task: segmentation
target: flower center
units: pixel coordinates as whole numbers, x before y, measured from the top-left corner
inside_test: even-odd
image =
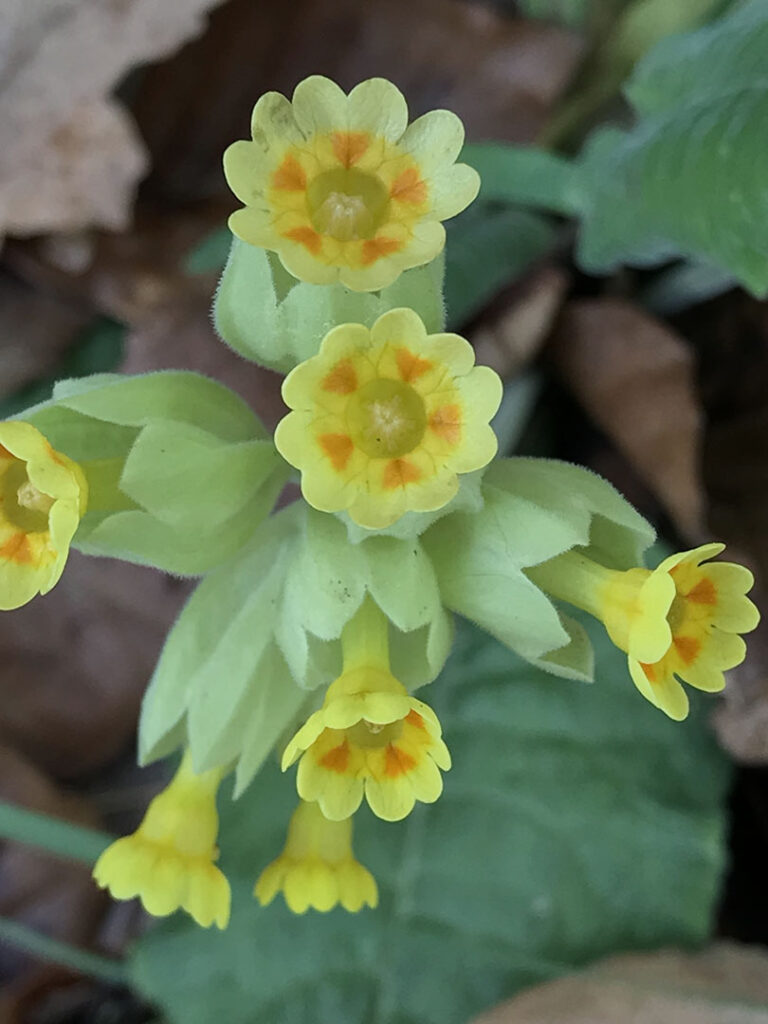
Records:
[[[27,475],[26,464],[20,460],[14,460],[2,477],[0,484],[0,496],[2,500],[2,516],[14,527],[27,533],[44,532],[48,530],[48,515],[55,500],[43,493],[30,482]]]
[[[338,168],[320,174],[310,183],[307,192],[308,213],[313,227],[321,234],[330,236],[339,241],[346,242],[372,238],[386,218],[389,206],[389,197],[385,186],[374,176],[353,168]]]
[[[421,441],[426,428],[427,418],[425,406],[421,397],[408,383],[379,377],[362,387],[351,399],[347,413],[347,423],[355,445],[372,458],[398,458],[412,451]]]
[[[387,724],[372,723],[364,719],[348,730],[349,739],[355,746],[369,748],[381,748],[398,740],[402,734],[403,728],[402,720]]]

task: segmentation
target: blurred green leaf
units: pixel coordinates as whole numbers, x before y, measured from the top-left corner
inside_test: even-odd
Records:
[[[226,264],[232,242],[232,234],[226,225],[216,229],[203,237],[186,255],[182,264],[184,272],[190,275],[198,275],[210,273],[221,272]]]
[[[382,892],[380,909],[351,916],[342,911],[293,917],[280,902],[261,910],[250,896],[258,872],[279,853],[295,798],[293,773],[284,776],[269,762],[240,802],[223,807],[222,865],[234,884],[233,916],[228,932],[203,932],[181,915],[161,923],[137,943],[131,973],[140,990],[178,1024],[269,1022],[273,1024],[462,1024],[475,1013],[522,988],[616,950],[697,944],[707,936],[723,866],[723,802],[730,772],[704,722],[712,704],[701,698],[687,723],[676,726],[642,700],[628,678],[624,656],[607,644],[602,630],[589,627],[599,653],[598,682],[593,688],[554,678],[528,666],[477,631],[464,626],[447,670],[426,696],[441,717],[455,761],[442,799],[394,826],[360,813],[355,846],[359,857],[376,875]]]
[[[533,146],[521,146],[499,143],[466,144],[461,158],[475,168],[481,176],[481,200],[540,207],[567,215],[577,213],[583,202],[578,193],[581,183],[576,167],[571,161]]]
[[[84,329],[58,367],[56,373],[24,388],[16,393],[7,397],[0,402],[0,419],[9,418],[26,409],[50,398],[56,382],[63,378],[78,378],[116,369],[122,361],[126,329],[124,325],[110,318],[100,316]]]
[[[528,267],[552,248],[556,239],[556,229],[547,219],[536,213],[480,202],[447,224],[445,292],[449,330],[459,329],[506,285],[518,278]]]
[[[768,218],[768,194],[763,186],[768,168],[764,140],[768,132],[768,93],[766,89],[765,54],[768,50],[768,3],[753,0],[718,22],[696,32],[667,39],[650,52],[631,79],[625,92],[643,117],[631,132],[600,128],[589,141],[582,159],[583,193],[586,197],[578,259],[587,271],[606,272],[621,263],[652,265],[680,255],[711,264],[732,275],[759,297],[768,293],[768,267],[763,226]]]

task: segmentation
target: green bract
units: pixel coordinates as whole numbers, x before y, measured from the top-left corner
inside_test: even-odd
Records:
[[[354,546],[348,543],[344,526],[334,517],[296,503],[266,521],[235,560],[211,572],[195,591],[170,634],[144,702],[140,731],[141,758],[145,762],[166,754],[183,743],[189,745],[198,771],[226,761],[237,762],[237,791],[241,792],[271,749],[302,710],[316,701],[309,691],[328,685],[341,671],[340,636],[368,592],[391,621],[393,673],[410,689],[431,682],[439,673],[450,651],[453,633],[451,616],[442,606],[435,571],[420,542],[376,535]]]
[[[237,395],[218,383],[191,372],[167,371],[140,376],[101,375],[57,384],[51,401],[29,411],[25,417],[46,435],[49,442],[80,464],[89,482],[90,500],[74,542],[83,553],[117,557],[181,574],[200,574],[232,557],[250,538],[257,524],[269,513],[288,473],[257,417]]]
[[[415,309],[431,334],[444,330],[444,309],[442,293],[443,259],[439,257],[428,265],[404,272],[393,284],[379,292],[353,292],[338,284],[324,286],[295,281],[273,254],[234,238],[214,304],[214,323],[223,340],[240,354],[272,369],[285,372],[317,353],[322,339],[333,326],[345,323],[362,323],[369,327],[387,310],[404,306]]]
[[[656,537],[652,527],[603,479],[580,467],[553,460],[525,458],[498,459],[488,470],[483,481],[484,507],[476,514],[459,514],[442,519],[425,534],[423,542],[437,571],[442,597],[448,607],[477,623],[517,653],[557,675],[588,680],[592,675],[592,652],[582,628],[558,611],[548,597],[526,577],[524,570],[579,545],[606,564],[622,569],[641,563],[641,554]]]

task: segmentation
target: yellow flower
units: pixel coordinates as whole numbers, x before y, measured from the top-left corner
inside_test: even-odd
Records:
[[[427,263],[442,251],[446,234],[441,222],[459,213],[473,201],[479,190],[479,176],[470,166],[455,163],[465,134],[460,119],[445,109],[427,113],[408,126],[408,109],[401,92],[386,79],[371,79],[356,86],[348,96],[328,78],[313,75],[296,86],[292,102],[278,92],[267,93],[257,102],[252,115],[252,141],[235,141],[224,154],[224,168],[228,183],[245,208],[235,212],[228,222],[233,233],[247,243],[276,251],[285,267],[297,278],[315,284],[340,283],[355,291],[375,291],[392,283],[403,270]]]
[[[293,913],[302,914],[310,907],[324,913],[340,903],[347,911],[357,912],[364,906],[377,907],[378,891],[373,875],[355,859],[352,848],[352,818],[330,822],[315,804],[302,801],[292,816],[285,847],[281,855],[261,873],[253,893],[264,907],[282,890],[287,905]]]
[[[49,592],[60,578],[68,556],[70,544],[86,508],[88,491],[86,480],[81,468],[66,456],[54,450],[43,435],[29,423],[8,421],[0,423],[0,609],[7,610],[21,607],[37,595]]]
[[[502,382],[491,368],[474,366],[474,353],[468,342],[454,334],[429,335],[417,314],[409,309],[394,309],[381,316],[370,330],[359,324],[338,325],[324,338],[318,354],[296,367],[283,382],[283,398],[292,411],[278,425],[274,440],[284,459],[302,471],[302,491],[309,504],[322,511],[347,510],[355,523],[368,528],[388,527],[408,510],[427,511],[441,508],[458,492],[458,475],[484,467],[497,451],[497,441],[489,422],[501,402]]]
[[[750,570],[735,563],[706,561],[724,551],[724,544],[713,543],[669,556],[653,571],[637,568],[622,572],[607,569],[573,550],[527,572],[534,582],[553,595],[565,599],[602,620],[613,642],[628,655],[629,670],[636,687],[649,701],[675,720],[684,720],[689,710],[688,698],[678,678],[702,691],[719,692],[725,687],[724,671],[743,662],[747,647],[739,634],[753,630],[759,622],[759,611],[746,596],[754,581]]]
[[[365,797],[374,813],[384,820],[395,821],[408,816],[417,801],[433,803],[442,793],[442,779],[439,769],[448,770],[452,764],[436,714],[425,704],[409,695],[405,687],[389,672],[387,619],[369,598],[342,632],[343,671],[327,691],[322,707],[311,716],[285,748],[282,763],[283,771],[300,758],[297,779],[298,794],[304,801],[317,801],[324,816],[337,822],[353,815]]]
[[[133,835],[119,839],[107,848],[96,863],[93,874],[98,886],[108,889],[115,899],[123,900],[139,897],[146,910],[154,916],[166,916],[180,908],[186,910],[200,926],[207,927],[214,923],[221,929],[227,926],[230,913],[230,887],[226,878],[214,862],[218,856],[216,842],[218,830],[216,794],[224,771],[216,769],[196,775],[192,772],[190,754],[186,752],[178,771],[166,789],[153,799],[140,826]]]

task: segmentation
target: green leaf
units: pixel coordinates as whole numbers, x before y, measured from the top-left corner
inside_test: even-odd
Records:
[[[768,218],[768,196],[763,184],[768,168],[763,140],[768,132],[768,100],[764,55],[768,47],[768,5],[759,0],[736,8],[730,16],[695,32],[663,40],[639,65],[625,90],[641,116],[636,128],[628,132],[600,129],[589,140],[581,159],[585,202],[578,260],[590,272],[607,272],[621,263],[652,265],[679,255],[710,264],[735,277],[758,297],[768,294],[768,269],[763,226]]]
[[[355,852],[380,882],[381,904],[375,912],[290,915],[280,900],[261,910],[250,895],[258,872],[279,853],[295,796],[293,772],[283,776],[269,762],[238,804],[222,806],[221,865],[233,883],[233,914],[229,929],[221,935],[201,930],[182,914],[160,923],[136,943],[130,969],[136,986],[176,1024],[206,1024],[219,1018],[231,1024],[314,1024],[321,1021],[375,1021],[379,1024],[463,1024],[477,1013],[526,986],[566,972],[613,951],[699,944],[708,934],[723,867],[724,804],[730,771],[706,726],[712,699],[699,698],[690,721],[677,726],[643,701],[628,679],[625,659],[594,626],[589,627],[598,653],[598,684],[588,690],[544,675],[469,627],[463,628],[449,668],[428,694],[441,719],[454,762],[441,800],[393,826],[360,812],[356,826]]]
[[[196,244],[186,255],[182,264],[184,272],[192,276],[221,271],[226,264],[229,254],[233,237],[227,226],[222,226],[209,233]]]
[[[494,204],[477,203],[447,224],[447,233],[445,294],[448,314],[448,325],[451,330],[459,329],[500,291],[517,278],[534,262],[550,250],[555,243],[556,229],[542,216],[523,210],[501,208]]]
[[[576,214],[583,204],[583,199],[579,194],[582,183],[573,162],[537,147],[496,143],[466,144],[461,157],[479,172],[482,181],[480,201],[505,203],[539,207],[567,215]]]

